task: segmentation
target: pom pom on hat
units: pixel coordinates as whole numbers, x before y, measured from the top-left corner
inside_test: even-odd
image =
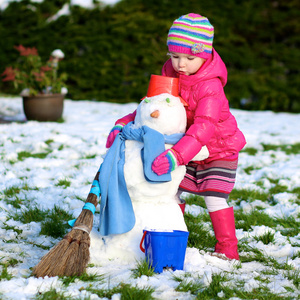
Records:
[[[214,33],[214,28],[206,17],[194,13],[190,13],[182,16],[174,21],[169,31],[168,36],[167,43],[169,51],[172,52],[182,53],[200,57],[205,59],[209,58],[212,52],[212,48]]]

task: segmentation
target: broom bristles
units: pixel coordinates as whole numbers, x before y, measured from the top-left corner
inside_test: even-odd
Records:
[[[53,266],[54,261],[59,260],[69,246],[69,242],[65,239],[61,241],[49,251],[46,255],[42,257],[41,261],[34,267],[33,271],[33,275],[37,277],[40,277],[49,276],[49,270],[51,266]]]
[[[69,276],[78,275],[80,274],[74,274],[73,271],[73,265],[76,265],[78,262],[78,256],[79,242],[80,244],[79,237],[82,233],[82,232],[78,230],[76,230],[75,235],[76,235],[75,238],[70,244],[68,248],[65,253],[63,261],[60,262],[60,264],[64,266],[64,270],[63,272],[65,276]]]
[[[84,233],[83,238],[79,246],[78,259],[80,263],[81,264],[77,264],[76,274],[81,274],[85,272],[86,270],[86,266],[87,266],[90,259],[90,253],[89,249],[90,245],[90,236],[86,233]]]
[[[70,246],[67,250],[66,256],[68,256],[68,259],[66,260],[64,274],[67,276],[81,275],[86,269],[87,264],[89,260],[90,254],[89,256],[89,244],[90,238],[88,233],[84,232],[78,230],[80,236],[79,238],[79,234],[76,239],[72,242]],[[80,237],[80,243],[78,240]],[[84,246],[84,245],[88,247],[81,247]]]
[[[91,231],[93,224],[93,212],[84,208],[78,217],[72,230],[56,245],[49,251],[33,269],[33,275],[37,277],[67,276],[80,275],[85,272],[90,256],[89,250],[90,240],[89,232]],[[97,204],[97,196],[90,193],[87,198],[86,203],[92,203],[96,208]],[[98,176],[98,172],[95,178],[96,180]]]

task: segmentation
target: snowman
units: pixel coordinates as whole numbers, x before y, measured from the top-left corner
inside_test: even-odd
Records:
[[[91,262],[103,264],[105,261],[118,260],[124,263],[133,262],[144,258],[144,254],[140,249],[140,243],[144,230],[157,231],[171,231],[176,230],[187,231],[182,211],[179,205],[181,200],[176,196],[180,182],[184,177],[186,170],[185,166],[179,166],[169,174],[165,174],[170,178],[158,179],[161,181],[156,181],[151,176],[159,176],[152,172],[149,176],[145,174],[145,161],[143,161],[143,156],[148,158],[149,152],[156,151],[160,153],[154,153],[154,158],[166,149],[170,148],[182,137],[186,130],[186,112],[180,98],[168,93],[163,93],[152,97],[147,97],[138,105],[134,122],[127,125],[130,131],[145,129],[151,130],[150,141],[151,146],[146,146],[146,141],[126,139],[125,144],[124,178],[126,183],[126,187],[131,204],[129,212],[125,212],[121,217],[116,217],[112,222],[113,227],[120,219],[125,220],[132,218],[132,228],[123,233],[111,231],[107,231],[105,236],[101,234],[101,215],[100,218],[100,233],[94,229],[91,234]],[[208,157],[207,147],[203,147],[193,160],[202,160]],[[163,136],[163,150],[152,149],[153,144],[156,147]],[[120,203],[110,206],[112,212],[120,210]],[[158,133],[159,139],[151,135]],[[153,160],[153,158],[150,158],[150,167]]]

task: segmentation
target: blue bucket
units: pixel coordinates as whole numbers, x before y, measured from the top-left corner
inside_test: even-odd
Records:
[[[172,268],[173,271],[178,270],[183,270],[185,255],[186,251],[189,232],[183,231],[162,232],[152,231],[145,231],[140,245],[141,250],[145,253],[148,264],[153,267],[155,272],[160,273],[163,271],[163,268]],[[145,248],[142,247],[143,241],[144,241]]]

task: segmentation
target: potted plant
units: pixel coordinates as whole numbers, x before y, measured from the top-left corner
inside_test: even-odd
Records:
[[[67,76],[64,72],[59,77],[58,74],[59,61],[64,58],[64,53],[59,49],[54,50],[51,54],[50,59],[44,64],[41,59],[36,48],[27,48],[22,45],[13,47],[20,52],[20,57],[15,67],[6,67],[5,71],[2,73],[3,81],[12,81],[16,89],[22,89],[21,95],[23,98],[23,108],[27,120],[48,121],[57,121],[62,115],[64,98],[67,91],[65,84]]]

